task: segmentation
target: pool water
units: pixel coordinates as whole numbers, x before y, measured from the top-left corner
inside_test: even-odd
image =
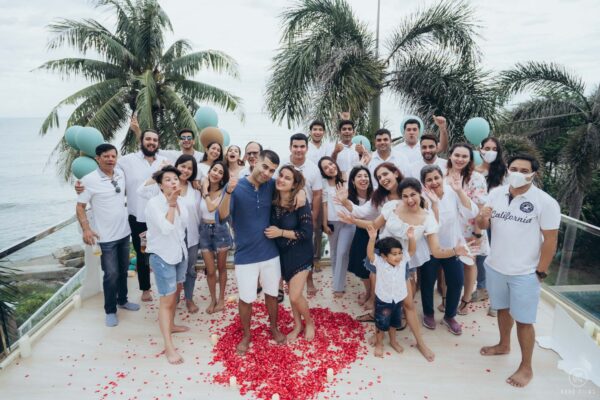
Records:
[[[561,294],[595,317],[600,320],[600,291],[575,291],[571,292],[562,292]]]

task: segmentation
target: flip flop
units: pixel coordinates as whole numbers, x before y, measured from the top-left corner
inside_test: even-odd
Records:
[[[278,292],[277,301],[278,303],[282,303],[284,299],[284,293],[283,289],[279,289]]]
[[[357,321],[362,322],[370,322],[374,323],[375,321],[373,314],[367,313],[356,317],[356,319]]]

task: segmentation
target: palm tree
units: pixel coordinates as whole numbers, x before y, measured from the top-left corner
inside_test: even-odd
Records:
[[[513,122],[523,121],[527,124],[516,127],[547,140],[553,135],[564,134],[568,136],[566,145],[562,151],[562,161],[560,168],[559,185],[562,189],[559,196],[563,203],[568,206],[568,213],[571,218],[579,219],[587,188],[591,185],[594,173],[598,166],[598,158],[600,154],[600,87],[596,87],[590,95],[586,95],[586,88],[581,78],[559,65],[552,63],[529,62],[524,64],[517,64],[513,69],[502,72],[499,76],[498,84],[502,95],[505,100],[512,95],[529,90],[533,90],[534,99],[520,104],[511,114]],[[561,261],[561,270],[557,279],[557,283],[565,280],[575,242],[576,227],[569,225],[566,230]]]
[[[469,68],[472,73],[479,71],[475,66],[479,58],[479,51],[474,39],[476,26],[473,21],[473,12],[465,1],[445,1],[409,16],[402,22],[388,42],[385,58],[378,58],[373,34],[368,30],[366,25],[358,20],[345,0],[300,0],[297,4],[282,14],[284,29],[280,48],[273,61],[272,74],[267,85],[267,109],[272,119],[279,122],[285,120],[288,126],[305,122],[309,119],[319,116],[329,122],[330,128],[340,110],[350,110],[354,119],[363,122],[367,120],[370,102],[388,87],[398,96],[422,112],[436,110],[435,100],[425,95],[432,74],[438,74],[435,78],[440,90],[452,78]],[[445,75],[436,69],[441,61],[451,61],[452,67],[445,70]],[[369,132],[379,127],[379,115],[371,116]],[[403,81],[409,71],[418,75],[409,85]],[[426,59],[429,68],[425,70],[418,67],[419,59]],[[456,80],[462,84],[468,80]],[[460,91],[465,95],[469,95],[468,91]]]
[[[113,32],[94,19],[77,20],[63,19],[50,25],[49,29],[54,35],[47,46],[52,49],[68,46],[78,50],[83,56],[49,61],[38,68],[70,76],[81,76],[92,83],[61,101],[52,110],[41,126],[40,133],[45,134],[49,129],[59,126],[58,110],[65,105],[78,105],[68,119],[67,126],[77,125],[97,127],[108,141],[112,140],[119,129],[128,126],[132,113],[136,113],[141,129],[158,129],[164,146],[176,145],[176,132],[183,127],[196,129],[192,115],[198,107],[198,102],[211,102],[229,111],[240,110],[241,102],[240,98],[224,90],[203,82],[192,80],[191,76],[204,69],[210,69],[237,78],[238,73],[236,61],[223,52],[212,50],[193,52],[188,40],[178,40],[165,50],[164,32],[173,30],[170,20],[156,0],[96,0],[96,6],[110,9],[116,16],[116,26]],[[65,177],[69,176],[70,161],[78,155],[63,142],[57,146],[62,158],[59,164]],[[136,146],[133,132],[129,131],[122,145],[124,151],[132,150]],[[84,58],[89,51],[99,55],[98,59]]]
[[[4,265],[0,265],[0,357],[8,354],[8,350],[11,345],[11,325],[13,310],[12,304],[16,301],[17,289],[13,282],[14,282],[14,272],[11,268]]]

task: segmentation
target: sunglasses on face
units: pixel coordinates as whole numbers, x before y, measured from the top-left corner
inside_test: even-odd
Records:
[[[193,140],[193,136],[181,136],[180,139],[182,141],[188,141]]]
[[[116,193],[120,193],[121,192],[121,188],[118,186],[118,182],[114,181],[116,180],[111,180],[111,184],[114,186],[115,190]]]

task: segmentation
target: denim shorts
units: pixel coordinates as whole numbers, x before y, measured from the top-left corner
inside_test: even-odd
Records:
[[[156,254],[150,254],[149,261],[155,277],[155,282],[159,296],[163,297],[175,293],[178,283],[182,283],[186,280],[187,264],[187,258],[185,258],[179,263],[174,265],[165,262],[161,257]]]
[[[207,251],[216,252],[220,250],[228,250],[232,248],[232,239],[228,224],[226,223],[221,224],[213,223],[202,223],[200,224],[199,235],[199,246],[201,251]]]
[[[486,272],[486,284],[490,299],[491,308],[496,310],[509,309],[509,313],[515,321],[525,324],[533,324],[536,320],[541,288],[539,280],[535,273],[523,275],[506,275],[499,272],[484,264]]]
[[[395,303],[388,303],[381,301],[376,295],[375,302],[375,324],[377,329],[381,331],[388,331],[390,327],[397,329],[401,328],[402,311],[403,301]]]

